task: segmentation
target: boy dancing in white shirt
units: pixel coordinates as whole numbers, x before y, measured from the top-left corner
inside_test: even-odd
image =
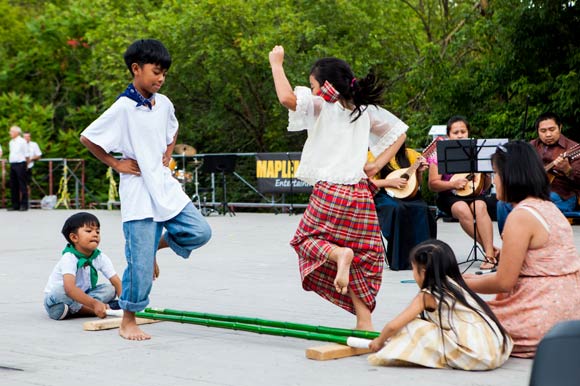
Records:
[[[211,236],[211,230],[207,222],[182,189],[180,183],[172,176],[168,166],[176,141],[178,126],[172,102],[164,95],[158,94],[171,64],[171,58],[163,43],[152,39],[144,39],[132,43],[124,54],[125,63],[133,76],[133,81],[112,106],[81,133],[81,141],[97,159],[120,173],[120,195],[123,226],[126,242],[125,252],[128,265],[122,279],[123,291],[118,304],[125,311],[119,332],[123,338],[131,340],[143,340],[152,338],[140,329],[136,322],[135,312],[143,310],[148,304],[154,275],[155,257],[157,249],[169,247],[182,258],[188,258],[192,251],[207,243]],[[122,152],[123,158],[119,160],[112,156],[110,152]]]

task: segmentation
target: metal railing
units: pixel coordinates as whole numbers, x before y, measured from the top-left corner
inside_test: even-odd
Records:
[[[248,208],[271,209],[292,212],[294,208],[306,208],[305,202],[296,202],[296,196],[285,194],[264,194],[258,191],[255,164],[256,153],[212,153],[210,154],[197,154],[193,156],[173,155],[176,162],[176,169],[173,174],[182,184],[184,190],[196,205],[204,214],[234,212],[236,208]],[[73,159],[61,158],[44,158],[34,162],[32,181],[30,185],[29,198],[32,207],[40,207],[41,199],[47,196],[57,196],[55,208],[86,208],[86,195],[93,195],[87,187],[85,172],[85,160],[77,158]],[[202,173],[203,159],[207,156],[221,156],[234,155],[238,157],[236,170],[226,173]],[[2,207],[6,207],[9,176],[9,162],[5,159],[1,159],[1,191],[0,200]],[[110,209],[120,206],[120,202],[112,200],[101,202],[92,198],[91,207],[95,205],[105,206]],[[69,193],[69,184],[73,182],[72,192]]]

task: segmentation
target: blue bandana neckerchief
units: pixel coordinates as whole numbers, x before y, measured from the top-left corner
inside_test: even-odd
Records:
[[[95,258],[99,256],[101,252],[99,249],[95,249],[91,255],[87,256],[83,254],[74,248],[71,244],[67,244],[67,245],[61,254],[70,253],[76,256],[78,260],[77,265],[77,269],[80,269],[86,266],[90,266],[90,272],[91,288],[95,288],[97,284],[98,280],[98,273],[96,269],[92,263]]]
[[[133,83],[130,83],[124,92],[119,95],[117,99],[124,96],[138,103],[137,104],[136,107],[143,106],[147,106],[151,111],[152,107],[152,103],[155,97],[154,93],[150,98],[146,98],[139,93],[134,86]]]

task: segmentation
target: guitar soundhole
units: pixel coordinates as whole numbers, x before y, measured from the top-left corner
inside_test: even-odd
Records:
[[[402,174],[401,177],[402,178],[406,180],[409,180],[410,176],[406,173],[404,174]]]

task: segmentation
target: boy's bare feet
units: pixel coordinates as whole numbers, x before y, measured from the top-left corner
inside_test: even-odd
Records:
[[[350,268],[354,255],[354,253],[352,249],[344,247],[336,247],[331,253],[331,260],[336,262],[337,266],[337,273],[334,282],[335,287],[336,291],[344,295],[347,294],[349,281]]]
[[[130,340],[138,340],[138,341],[151,339],[151,336],[143,332],[137,325],[136,320],[135,313],[124,310],[123,317],[119,331],[119,335],[125,339]]]

